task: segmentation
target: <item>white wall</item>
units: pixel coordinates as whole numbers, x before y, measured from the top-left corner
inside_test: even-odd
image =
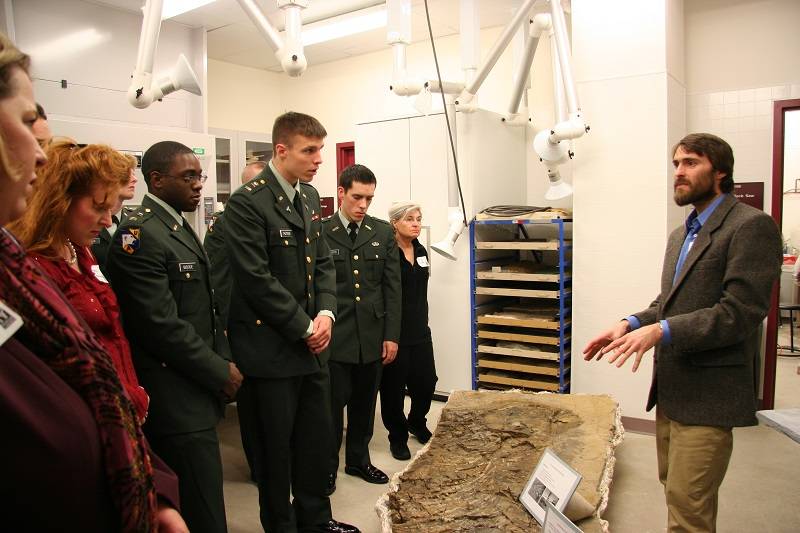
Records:
[[[622,318],[647,306],[658,291],[664,247],[670,220],[671,177],[668,169],[670,136],[679,133],[680,119],[669,115],[669,102],[682,100],[680,50],[670,50],[675,33],[675,17],[681,9],[670,0],[645,2],[637,0],[609,0],[601,4],[590,0],[573,0],[573,34],[576,80],[584,108],[591,114],[592,132],[581,141],[585,154],[574,166],[574,206],[572,391],[611,394],[620,402],[624,417],[653,418],[644,409],[652,368],[652,358],[649,353],[637,373],[630,373],[631,363],[621,370],[602,362],[584,362],[581,352],[589,340]]]
[[[90,121],[100,125],[107,123],[143,124],[196,132],[206,131],[204,98],[181,91],[172,94],[144,110],[135,109],[127,102],[126,94],[131,74],[135,68],[142,16],[80,0],[13,0],[13,8],[16,42],[21,49],[32,56],[32,72],[36,97],[45,108],[49,116],[57,119]],[[162,24],[155,66],[155,73],[164,73],[171,69],[180,52],[186,55],[198,76],[201,85],[205,86],[205,32],[201,29],[195,30],[167,21]],[[61,80],[67,80],[67,89],[61,89]]]
[[[285,75],[246,67],[216,60],[208,59],[209,78],[208,91],[209,127],[214,128],[265,133],[271,133],[274,119],[288,109],[284,106],[281,82],[284,81]]]
[[[793,0],[693,0],[686,3],[686,59],[688,102],[688,128],[693,131],[705,131],[721,136],[731,144],[736,159],[734,177],[736,182],[765,182],[765,211],[771,212],[772,115],[773,101],[800,97],[800,2]]]

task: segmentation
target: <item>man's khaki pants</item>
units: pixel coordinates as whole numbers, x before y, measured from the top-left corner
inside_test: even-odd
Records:
[[[716,529],[718,491],[726,472],[732,450],[732,428],[709,426],[685,425],[667,418],[657,408],[656,417],[656,438],[659,478],[664,487],[668,512],[668,532],[714,533]]]

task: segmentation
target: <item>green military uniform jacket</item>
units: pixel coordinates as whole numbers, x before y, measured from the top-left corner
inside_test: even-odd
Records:
[[[214,213],[213,223],[209,227],[204,238],[203,245],[211,263],[211,284],[214,290],[215,299],[223,327],[227,328],[229,312],[232,281],[227,249],[225,245],[225,228],[223,212]]]
[[[347,228],[343,226],[340,218],[337,214],[324,221],[324,233],[330,247],[336,270],[337,292],[337,319],[333,332],[331,360],[346,363],[369,363],[381,358],[383,340],[399,342],[401,323],[401,275],[399,257],[393,231],[387,222],[367,215],[363,220],[354,243],[350,238]]]
[[[311,374],[318,371],[328,361],[328,350],[318,355],[311,354],[304,341],[310,322],[322,309],[336,314],[335,272],[329,249],[322,235],[319,194],[314,187],[300,183],[302,213],[297,212],[269,167],[256,178],[240,187],[230,198],[225,209],[225,240],[233,280],[228,331],[237,365],[246,376],[268,378],[281,378]]]
[[[209,262],[195,233],[177,222],[174,217],[149,197],[145,197],[140,210],[123,221],[115,234],[106,265],[112,286],[118,298],[139,381],[150,396],[151,402],[145,428],[155,435],[177,434],[205,430],[215,427],[223,412],[224,402],[221,390],[229,378],[229,349],[223,333],[218,327],[209,275]]]

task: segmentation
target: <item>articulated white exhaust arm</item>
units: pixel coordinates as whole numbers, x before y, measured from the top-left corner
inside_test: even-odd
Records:
[[[138,50],[136,67],[131,77],[131,82],[127,94],[128,101],[136,108],[146,108],[154,101],[159,100],[168,94],[182,89],[197,95],[202,94],[198,80],[184,55],[180,55],[173,70],[165,77],[153,84],[153,66],[159,35],[163,4],[163,0],[147,0],[144,9],[144,14]]]
[[[279,32],[274,28],[254,0],[237,0],[240,5],[272,49],[285,72],[292,77],[300,76],[305,70],[307,66],[307,61],[304,53],[301,35],[302,20],[301,15],[302,10],[308,7],[308,0],[278,0],[277,5],[284,12],[285,24],[285,41],[281,36]]]
[[[519,107],[521,101],[525,90],[528,86],[529,75],[534,56],[542,33],[546,31],[551,30],[552,26],[550,16],[545,14],[537,14],[528,26],[523,25],[522,29],[527,33],[526,46],[520,61],[518,69],[514,74],[514,85],[508,109],[506,121],[514,123],[517,118]],[[523,123],[527,123],[526,119]]]
[[[461,105],[469,104],[513,37],[514,34],[525,18],[536,0],[525,0],[515,13],[511,20],[493,46],[484,62],[478,70],[474,78],[458,98],[457,103]]]

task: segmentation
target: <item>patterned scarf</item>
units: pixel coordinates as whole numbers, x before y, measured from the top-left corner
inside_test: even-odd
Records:
[[[17,334],[19,340],[42,360],[84,399],[94,416],[100,436],[106,475],[113,502],[120,515],[120,530],[124,532],[145,532],[156,531],[156,516],[157,502],[150,459],[142,430],[136,420],[134,405],[125,394],[112,362],[98,341],[60,292],[27,256],[15,238],[4,228],[0,228],[0,297],[20,314],[24,321],[24,326]]]

